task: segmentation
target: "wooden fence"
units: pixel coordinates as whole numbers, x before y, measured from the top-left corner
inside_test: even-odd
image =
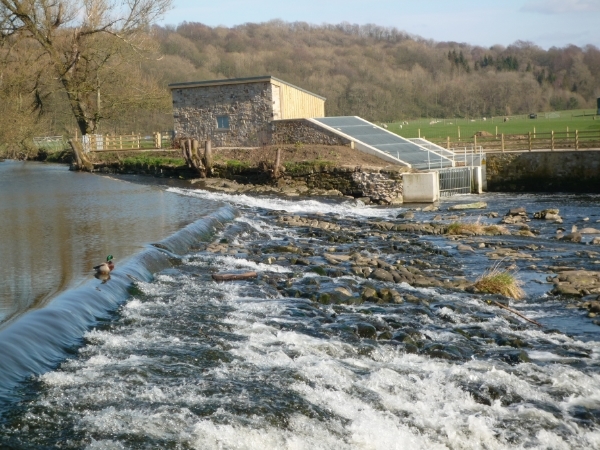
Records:
[[[167,149],[171,147],[171,139],[169,133],[156,132],[151,135],[142,136],[141,134],[121,135],[85,135],[79,139],[82,145],[84,152],[123,151],[144,150]]]
[[[509,135],[501,134],[494,136],[474,136],[472,139],[456,141],[446,137],[446,140],[432,139],[431,141],[439,145],[449,149],[470,145],[483,147],[484,152],[519,152],[541,150],[575,150],[600,149],[600,128],[599,130],[562,132],[554,132],[518,134]]]

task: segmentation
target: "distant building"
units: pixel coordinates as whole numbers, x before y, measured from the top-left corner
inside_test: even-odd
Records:
[[[256,77],[169,84],[172,94],[176,137],[190,137],[202,140],[211,139],[214,147],[253,147],[271,143],[275,128],[274,121],[283,121],[291,119],[304,119],[325,116],[324,106],[325,98],[271,76]]]

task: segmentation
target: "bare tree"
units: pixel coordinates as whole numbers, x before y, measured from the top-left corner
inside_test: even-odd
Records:
[[[0,0],[0,42],[9,49],[27,41],[36,53],[39,84],[51,85],[54,78],[66,96],[72,113],[83,135],[95,132],[99,121],[114,109],[110,105],[132,104],[131,100],[119,102],[109,98],[107,103],[102,97],[103,87],[108,84],[112,87],[121,80],[128,78],[127,64],[135,57],[147,55],[153,48],[149,34],[150,26],[170,8],[172,0]],[[144,83],[129,86],[134,98],[143,99]]]

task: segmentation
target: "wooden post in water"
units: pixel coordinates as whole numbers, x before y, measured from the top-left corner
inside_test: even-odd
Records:
[[[530,132],[528,132],[528,149],[531,153],[532,147],[532,133]]]
[[[504,134],[503,132],[501,135],[501,151],[503,152],[505,151]]]
[[[555,145],[555,141],[554,132],[552,129],[551,134],[551,151],[554,151]]]
[[[211,139],[208,139],[205,143],[204,157],[203,159],[204,165],[206,169],[207,174],[210,175],[212,174],[212,167],[213,163],[212,152],[212,144]]]
[[[191,144],[191,139],[187,139],[186,141],[185,139],[184,154],[186,161],[187,159],[188,167],[192,167],[191,160],[191,148],[192,142]]]
[[[281,148],[277,148],[276,155],[275,163],[274,165],[273,174],[274,178],[279,178],[280,173],[281,155]]]
[[[579,150],[579,139],[578,130],[576,130],[575,133],[575,146],[576,150]]]

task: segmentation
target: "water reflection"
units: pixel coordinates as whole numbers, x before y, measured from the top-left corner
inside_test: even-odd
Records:
[[[111,278],[109,273],[102,273],[98,272],[93,276],[97,279],[102,281],[102,284],[105,284]]]
[[[77,286],[94,274],[93,266],[110,254],[120,261],[139,251],[147,244],[164,238],[214,209],[216,205],[200,199],[184,198],[152,186],[135,184],[120,180],[85,173],[71,172],[63,165],[5,161],[0,167],[0,257],[3,266],[0,272],[0,323],[30,308],[43,306],[57,292]]]

